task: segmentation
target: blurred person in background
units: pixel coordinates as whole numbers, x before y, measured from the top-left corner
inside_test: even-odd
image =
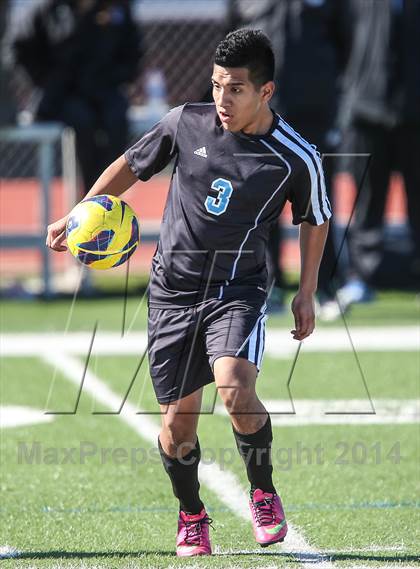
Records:
[[[337,116],[342,87],[342,80],[351,49],[352,21],[349,0],[262,0],[255,2],[248,0],[233,0],[233,10],[241,23],[262,28],[272,40],[277,63],[275,79],[276,89],[273,100],[273,106],[286,121],[290,122],[303,137],[315,144],[321,154],[337,153],[341,135],[338,129]],[[330,228],[319,273],[318,298],[320,304],[319,318],[331,321],[340,315],[340,309],[335,299],[335,294],[339,285],[337,256],[334,241],[333,223],[330,222]],[[281,224],[274,223],[272,227],[268,250],[267,262],[270,282],[274,283],[269,306],[272,312],[282,311],[284,281],[279,258],[282,236]],[[332,181],[335,168],[335,158],[328,156],[322,159],[329,198],[333,202]]]
[[[78,160],[81,168],[85,193],[89,190],[103,169],[126,149],[128,130],[127,114],[128,104],[126,87],[137,78],[140,55],[140,38],[138,30],[132,18],[129,0],[49,0],[37,5],[35,9],[22,23],[13,40],[13,47],[16,61],[25,69],[35,86],[41,89],[41,96],[35,118],[40,121],[60,121],[75,129]]]
[[[356,23],[354,43],[346,76],[346,95],[343,106],[342,121],[345,132],[343,151],[351,153],[370,153],[370,160],[363,186],[360,190],[349,240],[350,267],[348,283],[339,291],[339,298],[343,307],[355,302],[367,301],[373,298],[372,284],[383,257],[383,227],[385,203],[392,171],[400,171],[403,176],[407,199],[407,210],[413,247],[410,273],[417,283],[420,276],[420,2],[416,0],[352,0]],[[366,161],[355,158],[346,166],[356,179],[360,180],[366,167]]]
[[[16,111],[14,99],[11,91],[10,84],[11,77],[10,66],[6,60],[4,45],[4,40],[8,22],[9,10],[9,4],[8,0],[4,0],[0,2],[0,126],[15,124]]]

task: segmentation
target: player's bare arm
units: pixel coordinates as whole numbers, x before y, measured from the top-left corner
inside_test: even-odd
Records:
[[[294,339],[298,340],[302,340],[307,337],[313,332],[315,325],[314,296],[317,288],[318,274],[320,264],[328,231],[329,222],[327,221],[318,226],[314,226],[304,221],[300,227],[301,272],[299,290],[292,302],[292,310],[295,321],[295,329],[291,331]]]
[[[123,154],[107,167],[95,183],[87,194],[84,199],[104,194],[119,196],[128,189],[138,180],[129,167]],[[65,231],[68,215],[67,215],[48,226],[47,232],[46,245],[52,249],[61,252],[66,250],[67,248],[63,243],[65,239]]]

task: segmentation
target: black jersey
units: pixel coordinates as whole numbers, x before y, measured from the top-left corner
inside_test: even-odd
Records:
[[[278,116],[273,114],[273,124],[266,135],[251,135],[226,131],[221,124],[214,104],[184,104],[172,110],[124,154],[129,165],[139,179],[145,181],[165,167],[174,156],[175,162],[162,222],[159,242],[152,263],[149,301],[151,305],[186,306],[201,302],[207,298],[225,298],[240,286],[264,289],[266,285],[266,247],[270,225],[277,219],[287,200],[291,201],[294,225],[306,221],[314,225],[320,225],[332,215],[326,193],[321,161],[317,151]]]

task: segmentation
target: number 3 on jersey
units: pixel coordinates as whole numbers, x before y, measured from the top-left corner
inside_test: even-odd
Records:
[[[233,192],[233,188],[231,182],[225,179],[221,178],[217,178],[211,183],[211,188],[218,191],[218,197],[207,196],[205,203],[206,210],[210,213],[218,216],[226,212],[231,196]]]

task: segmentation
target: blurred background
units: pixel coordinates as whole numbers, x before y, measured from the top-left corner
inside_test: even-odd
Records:
[[[3,0],[0,4],[1,60],[0,109],[0,237],[1,295],[5,298],[59,298],[73,293],[79,281],[80,268],[70,256],[45,250],[45,225],[63,215],[84,195],[101,171],[173,107],[186,102],[211,101],[210,79],[214,49],[227,32],[242,26],[262,28],[271,38],[276,56],[276,94],[272,106],[321,152],[335,216],[320,273],[318,300],[320,317],[332,321],[354,304],[375,302],[379,290],[401,290],[412,296],[420,281],[420,159],[420,49],[419,44],[420,8],[418,2],[387,0],[168,0]],[[130,262],[130,293],[137,294],[146,286],[171,172],[170,168],[146,183],[137,183],[125,196],[138,214],[143,241]],[[267,260],[271,285],[270,312],[282,314],[288,292],[296,287],[299,267],[298,229],[291,224],[291,212],[286,208],[272,232]],[[85,273],[80,295],[98,296],[125,292],[127,266],[105,272]]]

